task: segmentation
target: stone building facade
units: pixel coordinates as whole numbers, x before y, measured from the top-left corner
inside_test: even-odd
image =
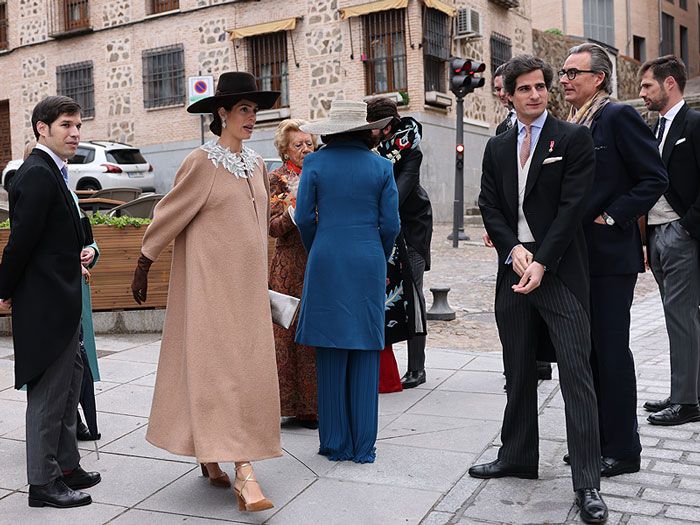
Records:
[[[0,103],[10,107],[0,126],[10,129],[11,158],[19,158],[26,143],[33,139],[30,123],[31,109],[42,97],[59,92],[78,93],[93,106],[84,119],[83,140],[115,140],[139,146],[156,170],[158,191],[168,191],[180,160],[204,139],[212,138],[198,117],[185,112],[188,76],[217,75],[230,70],[249,70],[258,76],[261,83],[277,88],[284,84],[285,99],[281,107],[260,114],[251,146],[267,158],[276,156],[271,139],[280,119],[290,117],[310,119],[324,118],[333,99],[357,99],[386,92],[401,101],[401,113],[415,117],[424,125],[424,183],[431,195],[437,220],[448,221],[452,216],[455,124],[454,99],[447,88],[448,66],[444,59],[453,54],[486,62],[486,86],[468,97],[465,103],[465,203],[472,206],[477,196],[482,147],[505,113],[491,92],[491,68],[510,55],[532,51],[531,0],[384,0],[369,3],[365,0],[149,0],[0,0],[5,6],[5,42],[0,41]]]

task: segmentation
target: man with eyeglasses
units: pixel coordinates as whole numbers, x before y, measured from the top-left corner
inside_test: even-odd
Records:
[[[595,144],[596,172],[593,187],[588,197],[583,223],[589,257],[592,354],[591,362],[596,388],[601,445],[601,476],[608,477],[639,471],[641,444],[639,439],[636,410],[637,398],[634,361],[629,346],[630,312],[637,275],[645,270],[640,231],[637,220],[649,211],[666,189],[668,180],[653,134],[636,111],[630,106],[612,102],[612,64],[606,51],[600,45],[585,43],[572,48],[559,74],[566,101],[572,105],[568,120],[589,127]]]

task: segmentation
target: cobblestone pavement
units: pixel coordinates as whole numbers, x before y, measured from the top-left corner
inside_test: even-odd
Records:
[[[433,245],[433,270],[426,275],[426,286],[447,285],[452,288],[449,298],[459,317],[453,322],[431,322],[426,362],[428,382],[417,389],[381,396],[376,463],[363,465],[335,463],[317,455],[318,439],[316,432],[286,424],[281,428],[285,457],[256,463],[257,475],[276,508],[257,514],[238,513],[232,492],[210,487],[191,458],[176,456],[150,446],[145,439],[160,344],[160,334],[104,335],[97,338],[103,381],[96,384],[100,427],[103,437],[96,452],[93,443],[83,443],[83,467],[101,471],[104,481],[89,490],[95,502],[87,507],[66,510],[28,509],[24,449],[25,394],[12,388],[12,344],[10,338],[0,338],[0,453],[4,462],[0,474],[0,523],[43,524],[167,524],[184,522],[198,524],[225,522],[287,524],[435,524],[579,523],[573,500],[570,472],[560,459],[566,450],[563,405],[555,370],[554,379],[539,384],[541,452],[540,480],[475,480],[465,474],[471,464],[495,458],[504,402],[501,352],[493,320],[494,252],[473,241],[453,250],[445,239],[449,227],[437,227]],[[645,422],[645,412],[639,411],[643,448],[641,472],[603,481],[603,494],[611,510],[610,524],[700,523],[700,423],[668,428],[652,427]],[[668,386],[668,348],[659,298],[651,276],[641,276],[633,311],[632,343],[639,379],[639,406],[647,399],[665,397]],[[405,345],[395,345],[401,371],[405,368]],[[467,231],[477,242],[482,232],[475,227]],[[225,463],[224,468],[233,476],[233,466]]]

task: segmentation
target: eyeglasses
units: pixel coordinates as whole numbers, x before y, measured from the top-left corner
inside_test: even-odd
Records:
[[[597,71],[589,70],[580,70],[576,68],[571,68],[566,70],[562,69],[558,71],[559,77],[566,76],[568,80],[574,80],[578,74],[583,73],[598,73]]]

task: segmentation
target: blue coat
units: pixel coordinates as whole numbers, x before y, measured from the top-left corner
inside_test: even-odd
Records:
[[[398,194],[391,162],[373,153],[360,141],[335,142],[305,158],[297,198],[295,218],[304,245],[309,255],[305,275],[296,339],[298,343],[320,347],[365,350],[382,350],[384,346],[386,264],[400,229]]]

